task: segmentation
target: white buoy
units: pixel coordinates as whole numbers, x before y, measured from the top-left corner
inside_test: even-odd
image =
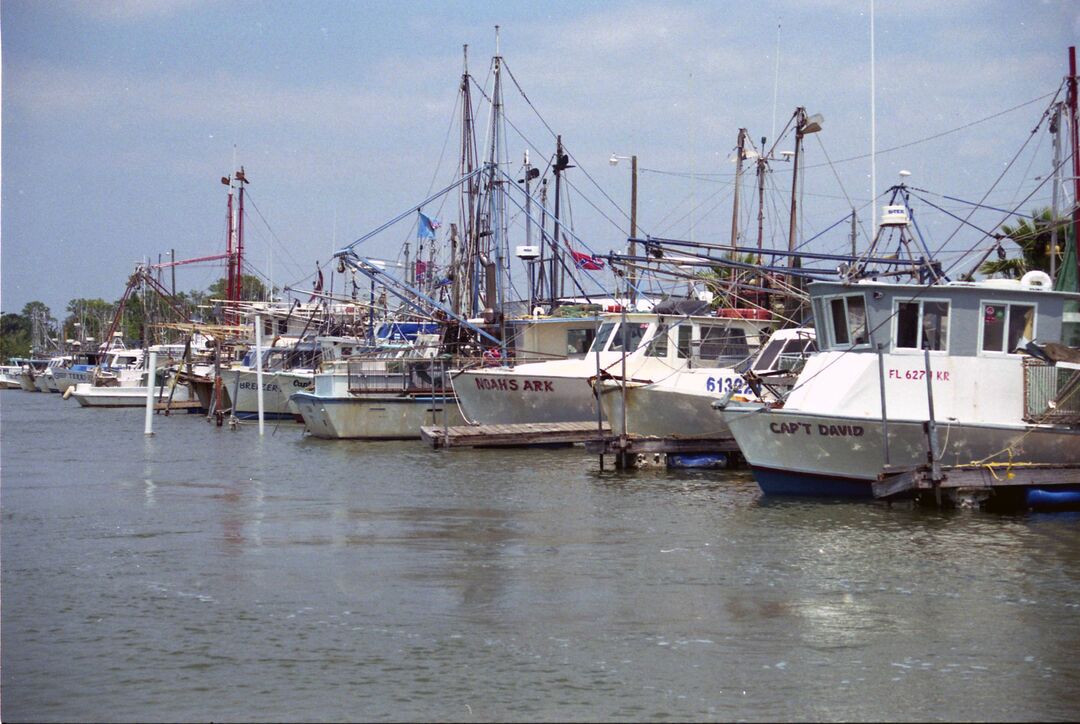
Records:
[[[147,392],[144,433],[149,436],[153,434],[152,429],[152,425],[155,390],[155,378],[157,355],[156,350],[151,349],[149,353],[149,357],[146,375]]]
[[[262,324],[260,315],[255,315],[256,360],[257,394],[258,426],[259,435],[264,435],[264,412],[262,352]]]

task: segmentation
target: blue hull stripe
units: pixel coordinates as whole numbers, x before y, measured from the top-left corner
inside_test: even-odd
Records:
[[[872,481],[855,478],[847,478],[828,475],[790,471],[754,466],[751,471],[762,492],[768,496],[834,497],[873,499]]]

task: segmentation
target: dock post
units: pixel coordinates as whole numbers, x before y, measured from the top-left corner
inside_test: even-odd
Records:
[[[154,406],[155,384],[154,376],[156,371],[157,351],[151,348],[147,365],[147,392],[145,414],[144,434],[147,436],[153,436],[152,425]]]
[[[597,432],[598,438],[602,440],[604,438],[603,427],[603,416],[601,396],[602,392],[600,357],[600,350],[603,345],[598,342],[600,323],[600,319],[598,314],[596,322],[596,330],[593,344],[596,345],[596,374],[593,385],[597,408]],[[604,454],[602,446],[599,455],[599,464],[600,472],[604,472]]]
[[[260,436],[264,434],[264,408],[263,385],[262,350],[262,330],[261,315],[255,314],[255,324],[256,358],[257,405],[258,421],[258,432]]]
[[[884,459],[884,463],[887,468],[890,464],[890,456],[888,439],[887,418],[886,393],[883,354],[883,344],[879,342],[876,346],[877,350],[879,373],[879,380],[881,411],[882,441]]]

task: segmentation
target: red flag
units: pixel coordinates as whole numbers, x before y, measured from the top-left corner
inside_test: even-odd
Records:
[[[574,259],[576,267],[580,269],[594,271],[603,269],[604,265],[603,261],[584,253],[575,251],[571,248],[570,252]]]

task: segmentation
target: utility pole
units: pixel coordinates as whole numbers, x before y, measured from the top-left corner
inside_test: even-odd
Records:
[[[1057,101],[1054,105],[1054,112],[1051,118],[1050,131],[1053,135],[1053,178],[1052,197],[1050,263],[1050,276],[1052,281],[1056,280],[1057,251],[1058,247],[1059,207],[1059,190],[1062,182],[1061,165],[1061,137],[1062,103]]]

